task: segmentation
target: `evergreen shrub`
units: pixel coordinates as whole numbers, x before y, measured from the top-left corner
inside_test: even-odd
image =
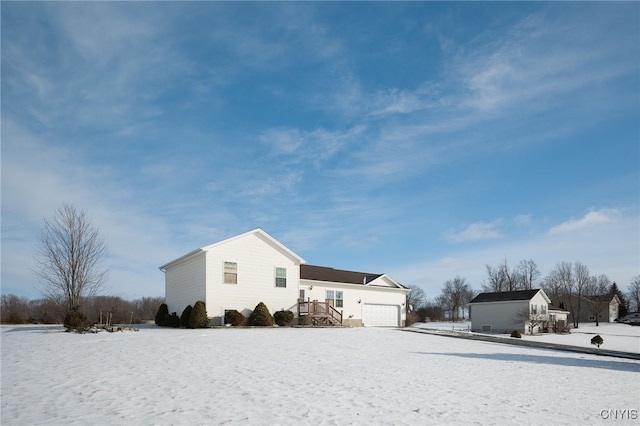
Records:
[[[510,337],[517,338],[521,338],[521,333],[517,330],[513,330],[510,336]]]
[[[289,326],[293,322],[294,316],[293,312],[291,311],[286,311],[282,310],[274,313],[273,318],[276,324],[280,326]]]
[[[236,310],[226,310],[225,313],[224,320],[225,324],[229,324],[232,326],[239,326],[243,324],[245,320],[245,316],[240,312]]]
[[[272,317],[266,305],[261,301],[255,308],[249,317],[249,326],[273,326],[274,322]]]
[[[178,328],[180,327],[180,318],[175,311],[171,315],[167,315],[165,318],[165,326],[169,327]]]
[[[595,335],[591,340],[591,344],[595,345],[599,348],[602,343],[603,345],[603,338],[599,335]]]
[[[93,325],[93,323],[86,314],[76,309],[73,309],[67,313],[64,319],[64,325],[67,331],[75,331],[84,332]]]
[[[190,315],[189,322],[189,328],[204,328],[208,327],[209,323],[209,319],[207,315],[205,304],[203,301],[197,301],[194,305]]]
[[[180,326],[182,327],[189,328],[189,322],[191,313],[193,309],[191,305],[188,305],[183,311],[180,317]]]
[[[166,317],[170,316],[169,315],[169,312],[168,307],[166,303],[162,303],[159,307],[155,317],[155,324],[159,326],[166,326]]]

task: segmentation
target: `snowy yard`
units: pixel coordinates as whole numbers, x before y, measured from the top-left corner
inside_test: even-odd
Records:
[[[522,335],[522,339],[525,340],[583,347],[595,348],[590,342],[591,338],[597,335],[603,336],[604,342],[601,348],[618,351],[640,353],[640,326],[631,326],[626,324],[612,323],[602,323],[598,326],[593,323],[583,323],[576,329],[572,329],[570,334],[554,334]],[[463,332],[468,330],[470,326],[470,322],[459,322],[455,323],[441,322],[433,322],[431,323],[417,323],[413,327],[420,328]],[[503,337],[508,340],[513,339],[507,334],[488,334],[495,337]]]
[[[138,332],[86,334],[82,335],[61,332],[61,327],[29,326],[2,326],[1,331],[1,420],[2,425],[41,424],[115,424],[132,425],[155,424],[465,424],[611,424],[613,415],[628,416],[619,424],[636,424],[640,405],[640,361],[481,342],[387,329],[357,328],[331,329],[204,329],[198,330],[143,328]],[[636,410],[623,415],[623,410]]]

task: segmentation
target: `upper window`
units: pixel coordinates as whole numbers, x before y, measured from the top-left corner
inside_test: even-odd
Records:
[[[278,267],[276,267],[275,274],[275,286],[278,287],[286,288],[287,271],[286,268]]]
[[[533,314],[537,314],[537,305],[533,304],[532,306],[531,304],[531,313]]]
[[[235,262],[231,262],[225,261],[224,264],[224,283],[229,284],[237,284],[237,263]]]

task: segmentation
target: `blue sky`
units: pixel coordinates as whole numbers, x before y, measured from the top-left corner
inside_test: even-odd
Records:
[[[438,295],[444,281],[461,275],[476,289],[486,280],[485,265],[534,259],[544,276],[560,261],[585,263],[593,274],[606,274],[623,287],[640,271],[640,128],[640,3],[469,2],[343,3],[3,2],[2,11],[2,292],[38,298],[32,272],[34,248],[44,220],[64,201],[86,210],[110,248],[108,292],[125,298],[164,295],[164,277],[157,267],[191,250],[260,227],[312,264],[386,274],[405,284],[421,286],[430,298]]]

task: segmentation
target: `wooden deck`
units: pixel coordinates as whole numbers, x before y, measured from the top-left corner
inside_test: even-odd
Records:
[[[297,308],[299,320],[301,320],[309,325],[320,326],[342,326],[343,313],[334,308],[329,302],[321,302],[317,300],[309,300],[299,300]]]

